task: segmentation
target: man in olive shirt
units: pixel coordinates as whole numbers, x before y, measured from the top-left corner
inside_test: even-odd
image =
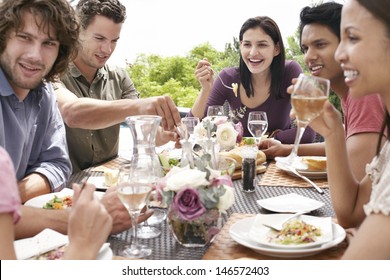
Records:
[[[180,122],[180,114],[171,98],[164,96],[142,99],[138,99],[139,95],[126,71],[122,68],[109,66],[105,64],[113,52],[119,39],[122,26],[126,16],[126,8],[117,0],[102,0],[98,1],[82,0],[77,3],[76,9],[81,25],[80,39],[81,47],[77,57],[70,66],[65,76],[61,78],[61,82],[54,85],[56,92],[60,111],[66,125],[67,138],[70,156],[74,173],[116,157],[118,152],[120,123],[129,115],[149,114],[162,116],[163,127],[167,130],[173,130],[175,124]],[[161,142],[178,139],[176,133],[167,131],[159,134]]]

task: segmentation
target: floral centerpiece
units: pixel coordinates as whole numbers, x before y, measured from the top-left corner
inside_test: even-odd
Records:
[[[233,148],[236,144],[241,142],[243,134],[242,122],[234,123],[228,120],[228,117],[224,116],[219,116],[213,118],[209,117],[205,117],[194,129],[194,133],[197,139],[204,139],[209,136],[212,138],[216,139],[217,142],[222,150],[228,150]]]
[[[188,166],[184,167],[173,167],[164,178],[160,179],[157,185],[162,203],[168,205],[168,222],[172,233],[177,241],[181,244],[187,247],[195,247],[204,246],[210,243],[219,231],[221,226],[221,214],[226,212],[234,203],[234,191],[232,187],[232,181],[230,175],[221,175],[221,171],[211,169],[207,167],[197,164],[197,167],[192,169]]]

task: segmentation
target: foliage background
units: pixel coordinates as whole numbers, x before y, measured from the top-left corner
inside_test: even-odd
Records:
[[[162,57],[158,55],[138,55],[134,63],[127,65],[127,70],[137,89],[143,98],[147,97],[163,95],[169,95],[173,100],[177,106],[191,108],[200,90],[200,86],[194,74],[196,66],[199,60],[206,57],[214,67],[212,68],[218,72],[225,67],[238,66],[239,58],[239,42],[237,38],[233,37],[233,43],[226,43],[224,51],[218,51],[208,43],[206,43],[196,46],[185,56],[180,56]],[[299,63],[304,71],[309,72],[305,65],[298,41],[299,35],[297,31],[295,35],[287,38],[286,53],[286,59],[294,60]],[[340,100],[332,91],[329,99],[341,112]]]

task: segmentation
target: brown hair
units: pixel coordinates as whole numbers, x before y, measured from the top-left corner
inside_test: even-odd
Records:
[[[270,94],[277,98],[281,98],[280,91],[280,85],[284,75],[285,61],[285,50],[281,33],[278,26],[275,21],[270,18],[266,16],[257,16],[259,17],[250,18],[244,22],[242,26],[239,34],[239,38],[240,42],[243,40],[243,36],[246,31],[250,29],[254,29],[260,27],[265,33],[271,37],[275,45],[279,44],[280,53],[274,57],[270,67],[271,73],[271,79]],[[240,77],[242,84],[246,91],[248,97],[253,96],[253,88],[251,78],[251,74],[242,57],[240,52],[240,58],[239,67]]]
[[[76,13],[79,19],[81,25],[84,30],[91,24],[97,14],[105,17],[109,19],[118,24],[124,22],[126,18],[126,10],[125,6],[121,4],[118,0],[80,0],[76,7]]]
[[[55,29],[56,37],[60,44],[58,56],[52,68],[44,78],[47,81],[54,81],[56,76],[60,75],[66,71],[69,63],[76,57],[78,45],[79,25],[75,16],[74,10],[66,0],[5,0],[0,5],[0,53],[4,52],[7,42],[7,38],[10,32],[16,30],[21,30],[24,26],[23,17],[23,13],[27,11],[42,18],[42,21],[39,26],[40,29],[49,30],[49,25]]]

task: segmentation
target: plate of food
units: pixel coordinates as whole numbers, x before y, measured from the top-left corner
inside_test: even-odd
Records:
[[[282,195],[265,199],[257,200],[257,204],[266,209],[270,211],[282,213],[294,213],[303,211],[310,212],[320,208],[325,205],[323,202],[305,197],[294,193],[288,193],[290,194]]]
[[[16,254],[18,260],[52,260],[61,259],[64,254],[69,242],[67,235],[64,235],[51,229],[45,229],[39,233],[35,236],[30,238],[21,239],[14,241],[14,245]],[[97,257],[97,260],[109,260],[113,258],[113,253],[108,243],[104,243],[101,248]]]
[[[332,247],[336,246],[342,242],[346,238],[346,233],[344,229],[336,223],[332,223],[332,240],[321,245],[311,247],[301,248],[279,248],[268,246],[263,245],[253,241],[247,236],[254,222],[256,217],[248,217],[250,218],[245,218],[238,221],[230,227],[229,233],[232,239],[239,244],[248,248],[258,253],[269,256],[273,257],[290,259],[293,258],[301,258],[311,256],[319,253]]]
[[[249,231],[248,236],[252,241],[262,245],[276,248],[291,249],[300,249],[318,246],[331,241],[333,237],[331,217],[317,217],[306,215],[302,215],[298,218],[291,219],[285,222],[281,231],[277,231],[265,226],[264,224],[269,224],[271,225],[283,221],[292,214],[271,214],[267,215],[257,214]]]
[[[61,210],[62,209],[66,209],[72,206],[73,200],[73,189],[65,188],[59,192],[57,192],[41,195],[33,198],[25,202],[24,205],[38,208],[51,209]],[[95,192],[95,195],[100,199],[104,193],[102,192]]]
[[[302,156],[304,157],[299,157],[301,163],[303,163],[302,166],[306,166],[306,168],[298,168],[296,169],[300,174],[309,178],[310,179],[323,179],[327,178],[327,162],[326,157],[314,156]],[[292,176],[296,176],[290,170],[285,167],[285,163],[280,162],[276,160],[276,166],[287,173]]]

